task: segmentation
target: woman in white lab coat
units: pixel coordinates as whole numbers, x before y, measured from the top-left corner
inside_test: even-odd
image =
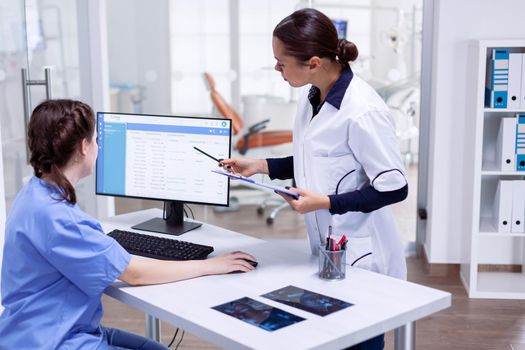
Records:
[[[404,168],[395,134],[395,128],[387,106],[377,93],[365,82],[353,74],[349,63],[357,58],[359,52],[353,43],[338,39],[336,30],[329,18],[315,9],[303,9],[295,12],[281,21],[274,30],[272,44],[276,63],[275,68],[292,87],[305,87],[299,99],[293,135],[293,157],[270,159],[233,158],[221,162],[224,167],[247,177],[257,173],[269,174],[272,179],[295,179],[297,187],[290,190],[300,195],[299,200],[283,195],[293,208],[304,215],[312,253],[317,254],[318,247],[325,242],[329,226],[333,227],[333,233],[340,236],[344,234],[348,237],[347,263],[359,267],[406,280],[406,267],[403,249],[392,214],[388,205],[405,199],[409,191]],[[383,337],[379,336],[351,349],[383,349]]]

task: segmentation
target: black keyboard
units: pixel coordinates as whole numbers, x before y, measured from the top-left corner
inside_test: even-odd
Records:
[[[186,242],[173,239],[163,238],[126,231],[118,230],[114,230],[107,234],[113,238],[127,251],[131,254],[164,260],[184,260],[205,259],[214,250],[213,247]]]

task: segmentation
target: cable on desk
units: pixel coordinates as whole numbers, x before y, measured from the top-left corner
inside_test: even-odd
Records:
[[[372,252],[369,252],[361,256],[352,262],[351,266],[354,266],[355,263],[367,256],[372,254]]]
[[[192,216],[193,221],[195,219],[194,214],[190,206],[186,204],[185,205],[189,210]]]
[[[167,347],[170,348],[173,344],[177,335],[179,331],[179,328],[177,328],[172,339]]]
[[[182,335],[180,339],[175,348],[175,350],[177,350],[183,339],[185,334],[184,330],[182,333]]]

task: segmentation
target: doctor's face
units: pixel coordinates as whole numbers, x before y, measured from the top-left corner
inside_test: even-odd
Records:
[[[273,36],[272,45],[274,56],[277,61],[275,67],[274,67],[276,71],[280,72],[284,80],[288,82],[291,87],[301,87],[309,83],[310,83],[311,72],[309,66],[306,62],[300,62],[295,57],[285,54],[285,47],[281,40]]]

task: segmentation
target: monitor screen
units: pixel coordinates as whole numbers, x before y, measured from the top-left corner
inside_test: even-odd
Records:
[[[229,204],[229,178],[210,172],[218,168],[217,162],[194,149],[196,147],[218,159],[230,158],[231,142],[231,120],[210,118],[132,114],[97,112],[98,154],[96,170],[96,193],[104,195],[204,204],[221,205],[225,206]]]

